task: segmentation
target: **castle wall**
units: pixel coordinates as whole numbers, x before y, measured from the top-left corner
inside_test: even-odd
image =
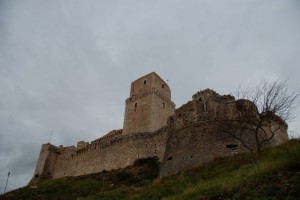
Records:
[[[42,178],[59,178],[69,176],[77,176],[126,167],[134,163],[135,159],[157,156],[161,162],[160,176],[166,176],[204,164],[217,158],[244,152],[257,150],[256,141],[262,142],[276,130],[273,139],[265,143],[265,147],[281,144],[288,140],[287,125],[282,119],[271,113],[259,113],[253,102],[246,100],[235,100],[233,96],[227,95],[222,96],[209,89],[194,94],[192,100],[175,110],[175,105],[171,100],[171,92],[169,87],[157,74],[153,72],[131,83],[130,97],[126,101],[124,124],[123,129],[111,131],[102,137],[91,142],[79,141],[76,146],[64,147],[57,147],[51,144],[43,144],[40,153],[34,176],[29,185]],[[258,139],[253,132],[252,122],[263,122],[263,128],[258,133]],[[242,142],[234,138],[233,133],[243,138]],[[243,124],[244,119],[247,125]]]
[[[274,120],[270,122],[266,122],[264,129],[269,138],[273,138],[268,142],[270,146],[274,146],[283,144],[284,143],[289,140],[289,138],[287,132],[288,127],[287,124],[280,119],[276,120]],[[271,123],[273,124],[268,124]]]
[[[166,150],[161,167],[160,174],[161,177],[173,174],[183,170],[202,165],[217,158],[231,155],[247,151],[247,149],[238,141],[221,132],[218,128],[217,120],[220,115],[228,117],[234,117],[235,113],[237,113],[234,99],[230,98],[216,98],[216,96],[208,96],[204,94],[199,94],[198,98],[194,97],[194,100],[187,103],[175,110],[175,115],[169,119],[168,124],[169,136],[166,145]]]
[[[279,128],[278,133],[276,133],[270,142],[271,146],[274,146],[284,144],[287,140],[288,142],[289,138],[287,132],[288,127],[286,126],[278,125],[279,124],[273,126],[277,126],[274,128]],[[280,128],[278,127],[280,126]]]
[[[166,151],[165,154],[160,171],[160,177],[166,176],[177,173],[182,170],[190,169],[204,164],[209,162],[217,158],[221,157],[230,156],[239,153],[247,151],[241,143],[235,139],[229,138],[219,133],[216,129],[212,129],[214,126],[214,122],[202,122],[181,129],[173,134],[168,138]]]
[[[220,157],[224,157],[243,152],[255,151],[257,147],[255,135],[251,126],[245,127],[244,124],[236,123],[233,124],[231,120],[239,119],[256,120],[260,117],[256,107],[253,103],[247,100],[239,100],[235,101],[233,97],[227,95],[221,96],[211,90],[207,90],[193,96],[193,100],[179,108],[175,111],[175,115],[168,119],[168,125],[169,135],[166,145],[166,149],[163,161],[161,165],[160,176],[161,177],[177,173],[182,170],[190,169],[194,167],[202,165],[215,159]],[[278,145],[288,141],[287,132],[287,126],[280,118],[273,117],[271,121],[268,120],[267,123],[272,123],[271,130],[278,130],[270,141],[264,143],[263,147]],[[260,142],[269,137],[271,133],[267,128],[269,124],[265,124],[264,129],[258,132],[258,139]],[[242,137],[243,144],[238,140],[233,137],[233,135]]]
[[[58,148],[58,147],[48,143],[49,144],[43,144],[40,151],[39,157],[37,162],[36,167],[34,174],[34,176],[30,182],[32,182],[32,183],[36,180],[51,178],[53,177],[54,167],[55,169],[56,157],[57,156],[56,152]]]
[[[59,178],[67,176],[76,176],[93,173],[100,172],[104,170],[108,170],[122,168],[132,164],[136,159],[154,156],[158,156],[162,160],[164,153],[167,134],[163,128],[157,131],[150,133],[140,133],[123,136],[119,136],[101,141],[95,140],[99,142],[93,142],[85,148],[81,149],[77,149],[74,147],[67,147],[59,150],[60,154],[58,154],[54,171],[53,178]]]

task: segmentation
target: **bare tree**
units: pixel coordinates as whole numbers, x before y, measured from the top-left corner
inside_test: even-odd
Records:
[[[249,87],[245,89],[239,88],[236,95],[238,99],[248,99],[246,100],[236,100],[239,101],[243,101],[244,105],[243,112],[229,119],[221,116],[219,119],[220,129],[223,132],[227,133],[227,135],[240,141],[242,145],[251,151],[251,152],[256,151],[260,152],[263,146],[268,142],[273,139],[276,134],[278,134],[287,127],[287,122],[295,118],[295,109],[298,103],[299,92],[292,91],[288,90],[286,81],[282,82],[276,81],[272,83],[263,81],[257,87]],[[251,112],[254,108],[256,112]],[[254,145],[256,149],[252,149]],[[245,107],[245,101],[247,106]],[[251,106],[251,104],[256,106]]]
[[[237,92],[237,99],[247,99],[253,102],[257,106],[259,113],[263,113],[270,112],[276,115],[285,121],[289,121],[295,118],[295,109],[297,106],[297,101],[299,96],[299,92],[294,91],[290,91],[287,86],[287,82],[285,80],[284,82],[276,81],[272,83],[269,83],[263,80],[258,86],[254,87],[248,87],[244,89],[239,88]]]

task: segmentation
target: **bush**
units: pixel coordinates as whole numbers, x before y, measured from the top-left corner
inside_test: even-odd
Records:
[[[153,157],[141,158],[134,161],[134,166],[138,166],[147,165],[150,167],[157,168],[159,167],[159,158],[156,156]]]
[[[121,171],[122,172],[118,172],[116,175],[116,181],[118,182],[122,182],[132,178],[132,175],[128,173]]]

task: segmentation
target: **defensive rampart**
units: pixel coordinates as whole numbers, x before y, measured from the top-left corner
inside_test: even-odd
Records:
[[[85,146],[76,148],[75,146],[67,147],[59,147],[49,144],[43,144],[36,170],[32,182],[45,178],[55,178],[53,179],[69,176],[77,176],[82,175],[114,169],[122,168],[132,164],[136,159],[154,156],[158,156],[162,160],[164,153],[167,134],[165,128],[161,128],[160,130],[149,133],[135,133],[127,135],[117,135],[114,137],[100,138]]]
[[[238,120],[246,119],[255,122],[260,116],[256,107],[253,103],[247,100],[235,100],[234,97],[228,95],[222,96],[211,90],[205,90],[200,93],[195,94],[192,100],[175,111],[175,115],[169,119],[168,124],[169,133],[166,145],[166,150],[160,172],[160,177],[178,173],[179,171],[188,169],[202,165],[217,158],[233,155],[251,150],[255,151],[257,146],[255,134],[248,128],[252,125],[243,126],[245,125]],[[287,126],[279,117],[271,119],[278,119],[272,121],[272,129],[280,128],[271,140],[265,143],[264,147],[271,145],[278,145],[283,143],[288,140],[287,131]],[[259,131],[257,136],[259,141],[266,139],[269,135],[268,131],[270,126],[266,126],[265,131]]]

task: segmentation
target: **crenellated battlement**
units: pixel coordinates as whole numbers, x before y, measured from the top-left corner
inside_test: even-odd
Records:
[[[114,137],[102,137],[98,139],[93,141],[85,147],[83,148],[77,148],[76,151],[76,156],[82,156],[86,153],[88,153],[92,151],[97,151],[105,149],[115,145],[117,145],[124,142],[133,141],[138,138],[139,139],[147,139],[155,137],[160,137],[163,133],[165,129],[165,127],[162,128],[154,132],[134,133],[133,133],[126,135],[119,134]]]

